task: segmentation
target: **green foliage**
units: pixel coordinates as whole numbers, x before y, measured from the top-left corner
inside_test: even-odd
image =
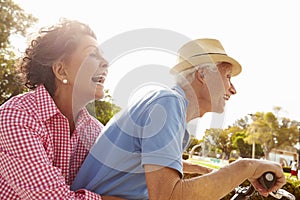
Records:
[[[257,113],[250,115],[238,120],[231,126],[226,129],[214,129],[216,128],[207,129],[204,136],[205,144],[208,148],[210,152],[223,152],[223,156],[225,153],[228,159],[228,153],[235,149],[239,153],[241,157],[252,157],[252,142],[255,141],[255,155],[257,159],[263,156],[268,157],[269,152],[274,148],[290,151],[295,151],[294,145],[298,142],[299,132],[298,127],[300,123],[294,120],[291,120],[287,118],[278,118],[271,112],[257,112]]]
[[[109,92],[107,89],[105,92],[106,94],[104,100],[100,101],[94,101],[90,103],[87,105],[87,109],[91,115],[92,115],[99,120],[102,124],[106,125],[109,120],[117,113],[122,109],[118,106],[112,103],[112,98],[109,94]]]
[[[199,140],[193,135],[191,135],[190,138],[189,144],[187,148],[186,149],[187,152],[190,152],[192,148],[196,145],[200,144],[200,140]]]
[[[246,138],[242,136],[239,136],[235,137],[235,138],[233,142],[234,147],[239,151],[241,157],[250,157],[251,153],[251,145],[245,143],[244,138]]]
[[[39,20],[30,14],[25,13],[23,9],[18,5],[16,4],[11,0],[0,0],[0,17],[1,15],[0,22],[0,49],[4,49],[8,47],[9,47],[10,42],[9,41],[9,37],[13,34],[20,34],[25,37],[26,31],[26,30],[32,26],[32,24],[38,21]]]
[[[289,166],[283,166],[283,171],[286,173],[290,173],[291,171],[291,167]]]
[[[211,129],[207,129],[205,132],[205,137],[204,135],[205,143],[207,146],[208,144],[210,148],[208,148],[214,152],[223,153],[227,155],[229,155],[231,150],[231,145],[230,138],[227,132],[222,129],[212,128]]]
[[[0,99],[0,105],[10,98],[11,97],[24,92],[24,91],[28,90],[23,86],[21,84],[16,78],[16,74],[17,74],[16,70],[13,66],[15,61],[13,59],[14,54],[11,52],[7,52],[6,56],[5,54],[0,54]],[[7,56],[10,59],[6,59]]]
[[[237,127],[243,130],[247,129],[247,128],[249,124],[249,118],[250,117],[246,116],[240,119],[236,120],[232,127]]]
[[[10,97],[26,91],[25,87],[22,87],[15,79],[17,74],[16,70],[14,66],[15,60],[15,53],[10,49],[14,48],[10,46],[10,42],[9,40],[11,35],[18,34],[25,36],[27,29],[33,25],[38,19],[29,14],[25,13],[24,10],[17,5],[11,0],[0,0],[0,62],[0,105],[4,102]]]
[[[287,178],[286,181],[287,179],[286,183],[282,188],[291,193],[298,199],[300,198],[300,181],[292,178]]]

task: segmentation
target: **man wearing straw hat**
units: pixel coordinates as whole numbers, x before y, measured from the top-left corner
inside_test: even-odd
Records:
[[[127,199],[219,199],[223,197],[244,181],[248,179],[262,195],[267,196],[269,192],[277,190],[285,184],[285,178],[281,167],[278,163],[253,159],[240,159],[221,169],[192,179],[183,179],[183,163],[181,157],[189,139],[189,135],[186,129],[186,124],[193,119],[201,117],[208,112],[223,113],[226,101],[237,92],[231,81],[231,77],[236,76],[241,72],[241,66],[236,60],[228,56],[219,41],[214,39],[199,39],[186,43],[179,51],[179,63],[171,69],[177,83],[175,87],[156,90],[146,95],[140,100],[129,108],[118,117],[111,121],[104,132],[98,139],[82,166],[71,189],[86,188],[103,195],[117,196]],[[257,179],[266,171],[271,171],[275,173],[277,181],[273,187],[266,191]]]

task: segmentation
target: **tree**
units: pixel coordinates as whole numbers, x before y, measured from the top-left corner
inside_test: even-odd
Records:
[[[1,30],[0,39],[0,49],[4,49],[8,47],[9,47],[10,43],[9,39],[11,35],[16,34],[20,34],[25,37],[26,31],[26,30],[32,26],[38,19],[33,16],[30,14],[25,13],[23,9],[18,5],[16,4],[11,0],[0,0],[0,32]]]
[[[232,127],[237,127],[241,129],[247,129],[247,128],[249,125],[249,120],[248,116],[246,116],[240,119],[236,120]]]
[[[253,141],[255,145],[255,154],[257,157],[264,156],[268,157],[269,153],[273,148],[290,151],[296,151],[294,146],[298,143],[299,132],[298,127],[300,126],[300,122],[282,117],[279,119],[271,112],[263,113],[265,112],[258,112],[249,116],[246,116],[240,119],[236,120],[234,124],[223,130],[219,129],[210,129],[206,130],[204,139],[211,150],[216,151],[220,150],[228,156],[229,151],[235,150],[239,153],[241,157],[251,157],[253,145]],[[275,111],[278,113],[281,107],[276,107]]]
[[[19,84],[15,79],[17,73],[14,67],[16,57],[14,51],[13,53],[13,48],[10,44],[10,36],[13,35],[18,34],[22,36],[26,36],[26,30],[34,24],[38,20],[30,14],[25,13],[23,9],[19,5],[15,4],[12,0],[0,0],[0,53],[0,105],[9,98],[17,94],[21,93],[26,89]]]
[[[245,144],[244,138],[246,137],[245,134],[241,133],[240,133],[238,134],[237,134],[233,141],[233,146],[239,153],[241,157],[251,157],[251,145],[250,145],[246,143]]]
[[[251,148],[250,151],[244,150],[244,146],[240,146],[237,144],[242,144],[237,142],[242,142],[244,145],[245,132],[245,128],[246,124],[244,119],[239,119],[241,120],[237,120],[235,124],[238,126],[230,126],[224,131],[226,132],[228,136],[227,147],[227,151],[226,155],[230,158],[231,152],[234,150],[239,153],[241,157],[249,157],[244,155],[246,155],[246,153],[251,152]],[[240,137],[240,135],[243,135],[243,137]],[[242,140],[239,140],[240,139]]]
[[[192,133],[190,137],[189,143],[186,149],[187,152],[191,152],[189,151],[196,145],[200,144],[200,140],[198,140]]]
[[[209,150],[210,149],[216,153],[221,153],[225,154],[228,158],[231,150],[231,144],[230,139],[228,133],[222,129],[214,128],[210,128],[205,131],[205,136],[206,144],[210,146]],[[212,156],[215,153],[211,152],[210,152]]]
[[[241,157],[247,158],[251,158],[252,150],[252,145],[245,142],[245,137],[246,139],[247,135],[246,131],[241,131],[243,132],[239,132],[235,133],[235,134],[233,138],[232,143],[233,148],[237,150],[239,153]],[[255,155],[259,156],[263,156],[264,154],[260,144],[255,144]]]
[[[252,119],[253,121],[249,126],[247,130],[247,138],[244,140],[250,144],[254,143],[255,144],[260,144],[262,147],[264,151],[264,155],[267,156],[271,150],[274,145],[273,144],[274,127],[273,123],[274,119],[274,114],[271,118],[271,114],[267,113],[268,117],[262,112],[257,112],[256,114],[252,115]]]
[[[271,112],[264,113],[262,112],[258,112],[252,116],[253,122],[248,126],[247,131],[247,138],[244,140],[250,143],[255,142],[256,144],[260,144],[264,151],[264,155],[268,158],[269,153],[273,148],[277,148],[284,149],[291,151],[292,149],[295,150],[293,146],[297,143],[298,139],[298,134],[297,125],[300,124],[295,121],[291,121],[286,118],[282,118],[282,121],[279,121],[275,115]]]
[[[17,75],[17,71],[14,66],[16,60],[16,56],[10,43],[10,36],[17,34],[19,34],[24,37],[26,34],[27,29],[31,27],[38,19],[34,17],[30,14],[25,13],[23,9],[21,8],[11,0],[0,0],[0,32],[1,30],[0,39],[0,101],[0,105],[11,97],[29,90],[23,86],[16,79]],[[104,101],[97,101],[90,103],[87,107],[89,112],[95,116],[98,120],[105,124],[112,118],[112,116],[121,110],[120,106],[110,103],[112,99],[107,89]]]
[[[297,144],[299,136],[299,132],[298,128],[300,124],[300,123],[294,120],[292,122],[290,119],[286,118],[281,118],[281,120],[279,124],[279,127],[277,132],[276,139],[277,145],[276,143],[276,148],[279,148],[283,150],[292,151],[296,151],[295,147],[293,147]]]

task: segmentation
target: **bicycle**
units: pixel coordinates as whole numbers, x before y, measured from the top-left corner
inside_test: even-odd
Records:
[[[235,195],[229,200],[244,200],[251,199],[252,195],[253,197],[257,192],[251,184],[247,186],[240,186],[235,189]],[[275,175],[271,172],[266,172],[259,178],[259,182],[266,188],[271,188],[274,183],[275,183],[276,179]],[[271,192],[270,195],[277,199],[282,199],[280,198],[285,197],[290,200],[296,200],[295,196],[287,191],[283,189],[280,189],[275,192]]]

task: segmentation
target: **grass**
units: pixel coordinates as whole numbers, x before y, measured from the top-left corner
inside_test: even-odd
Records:
[[[217,165],[211,162],[212,161],[201,160],[190,158],[187,160],[195,164],[197,164],[203,166],[204,166],[215,169],[218,169],[222,166],[218,165]]]

